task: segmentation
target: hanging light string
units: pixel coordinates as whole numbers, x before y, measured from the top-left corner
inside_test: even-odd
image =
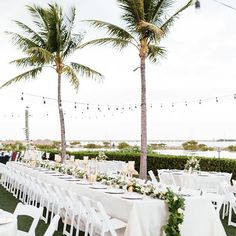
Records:
[[[101,112],[105,110],[110,111],[121,111],[138,109],[141,106],[137,104],[109,104],[81,102],[76,101],[72,100],[62,100],[61,103],[63,104],[67,103],[72,104],[75,110],[82,107],[86,112],[87,109],[87,111],[91,109],[96,110],[99,112]],[[157,106],[162,108],[165,107],[172,106],[170,107],[175,107],[175,105],[179,105],[183,104],[187,107],[191,104],[198,104],[200,105],[211,101],[215,101],[217,103],[227,98],[231,98],[236,99],[236,93],[232,94],[234,95],[230,94],[219,96],[206,97],[206,98],[193,99],[187,100],[187,99],[179,101],[164,102],[156,103],[148,103],[148,107],[152,108]],[[21,101],[24,101],[24,98],[27,96],[39,98],[43,100],[43,104],[46,104],[46,100],[58,101],[57,100],[56,98],[55,98],[38,95],[22,92],[21,95]]]
[[[231,9],[236,11],[236,8],[221,1],[215,0],[212,1],[219,3],[218,4],[224,5],[223,6]],[[201,7],[201,4],[199,0],[196,0],[195,3],[195,8],[198,9]]]
[[[222,5],[226,7],[236,11],[236,8],[230,5],[226,4],[223,2],[216,0],[212,0],[216,2],[217,2],[217,3]]]
[[[211,97],[200,99],[184,100],[175,102],[171,102],[171,105],[172,107],[176,107],[174,106],[180,104],[180,105],[183,104],[186,106],[187,106],[192,103],[198,104],[197,103],[200,105],[204,103],[211,102],[209,101],[214,101],[218,103],[218,102],[223,100],[227,98],[231,98],[236,99],[236,92],[235,94],[231,94],[220,96]],[[162,103],[164,102],[160,103],[160,107],[162,108],[164,107],[164,103]],[[166,105],[170,104],[169,102],[166,102]]]
[[[99,104],[81,103],[76,101],[62,100],[61,102],[73,103],[73,105],[67,113],[68,106],[64,110],[64,115],[67,117],[76,119],[80,118],[81,119],[97,119],[101,118],[112,117],[116,115],[123,115],[124,113],[137,111],[141,107],[136,104],[129,104],[131,105],[123,104],[118,105],[110,104]],[[187,100],[167,102],[163,102],[156,104],[149,104],[147,107],[151,109],[160,107],[161,109],[170,107],[173,108],[179,107],[179,105],[185,106],[187,108],[192,104],[196,104],[200,105],[205,104],[211,101],[218,103],[222,102],[227,99],[232,99],[236,101],[236,93],[222,96],[214,96],[206,98]],[[49,97],[32,94],[22,92],[20,95],[20,102],[26,102],[25,96],[36,97],[42,99],[43,103],[47,108],[47,99],[50,100],[57,101],[57,99]],[[0,118],[21,118],[20,112],[14,112],[8,111],[10,112],[3,112],[0,114]],[[48,118],[53,116],[49,111],[45,111],[37,113],[31,111],[31,117],[37,117]],[[70,112],[73,107],[74,112]]]

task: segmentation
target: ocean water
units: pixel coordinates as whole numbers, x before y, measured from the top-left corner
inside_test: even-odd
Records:
[[[159,150],[155,152],[162,154],[177,155],[195,156],[205,157],[216,158],[223,158],[236,159],[236,152],[222,151],[199,151],[193,152],[195,151],[177,150]]]
[[[204,144],[208,146],[209,147],[220,148],[224,148],[232,145],[236,146],[236,141],[224,141],[206,140],[195,140],[199,143],[197,144]],[[184,142],[188,141],[190,140],[150,140],[149,139],[148,144],[159,143],[164,143],[169,147],[181,147]],[[140,146],[140,140],[106,140],[104,141],[109,141],[112,145],[113,143],[116,145],[120,143],[121,142],[125,142],[133,146],[135,145]],[[103,143],[103,141],[99,140],[82,140],[81,143],[82,145],[90,143],[93,143],[102,145]]]

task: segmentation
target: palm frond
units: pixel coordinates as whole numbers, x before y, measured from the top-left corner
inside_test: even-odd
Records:
[[[69,81],[75,89],[76,90],[78,90],[80,82],[79,84],[79,80],[76,74],[76,73],[73,68],[67,65],[63,67],[63,72],[62,72],[69,80]]]
[[[166,52],[165,48],[161,47],[151,44],[148,47],[148,56],[149,60],[153,62],[154,63],[156,63],[158,61],[158,57],[162,57],[161,58],[165,57]]]
[[[27,53],[30,55],[36,59],[34,60],[38,59],[37,61],[44,63],[48,63],[53,62],[54,58],[54,56],[51,52],[46,49],[39,47],[33,47],[29,49],[28,48]]]
[[[127,22],[128,27],[131,31],[135,30],[136,26],[141,20],[145,20],[144,9],[144,1],[142,0],[119,0],[117,1],[121,9],[123,9],[124,13],[122,15],[122,19]]]
[[[66,45],[66,46],[64,51],[62,52],[63,58],[65,58],[69,56],[71,54],[77,49],[78,49],[83,37],[83,35],[81,34],[74,34],[67,39],[68,41],[63,43]]]
[[[27,5],[27,8],[34,20],[33,21],[36,26],[41,30],[41,34],[45,35],[46,36],[48,29],[49,31],[49,26],[47,20],[47,15],[46,10],[41,7],[34,5],[33,6]]]
[[[174,21],[174,20],[178,18],[181,12],[182,12],[194,3],[194,0],[190,0],[190,1],[186,3],[186,4],[170,17],[162,24],[160,28],[161,28],[161,29],[164,33],[165,36],[169,31],[169,29],[172,25]]]
[[[24,80],[32,79],[36,78],[37,75],[42,71],[42,67],[38,67],[23,73],[17,76],[3,84],[0,88],[1,88],[11,85],[13,83],[14,83]]]
[[[67,14],[66,18],[68,23],[67,27],[68,25],[68,31],[71,32],[71,31],[74,26],[75,19],[76,15],[76,10],[75,6],[72,6],[70,10],[70,15],[68,16]]]
[[[30,37],[32,41],[41,46],[45,46],[46,45],[44,39],[36,32],[28,26],[22,22],[18,21],[14,21],[19,27],[25,31],[25,33],[29,34]]]
[[[105,29],[108,35],[113,38],[119,38],[125,40],[132,40],[138,42],[135,39],[129,32],[122,28],[118,26],[107,22],[96,20],[88,20],[84,22],[88,22],[90,25],[95,27],[96,28],[101,28]]]
[[[162,25],[163,19],[163,17],[167,12],[173,5],[176,2],[173,0],[157,0],[159,1],[155,1],[154,6],[151,12],[151,18],[150,20],[155,24]],[[155,0],[151,0],[153,1]]]
[[[93,45],[105,45],[110,44],[115,48],[119,49],[120,50],[126,47],[130,44],[131,44],[137,48],[138,50],[138,46],[131,41],[129,41],[117,38],[100,38],[98,39],[92,40],[88,42],[82,44],[77,47],[80,48],[80,49],[86,47],[84,46]]]
[[[153,11],[153,10],[155,6],[155,2],[157,1],[153,0],[148,0],[150,1],[144,1],[144,8],[145,20],[146,22],[150,22],[152,21]]]
[[[86,66],[73,62],[70,63],[71,67],[76,71],[74,72],[78,73],[82,78],[83,76],[95,79],[99,79],[99,80],[103,79],[103,75],[100,73]]]
[[[4,32],[12,36],[11,41],[12,39],[12,41],[17,47],[23,51],[25,51],[29,49],[30,48],[34,47],[38,47],[39,45],[30,39],[23,36],[17,33],[11,32]]]
[[[38,65],[42,65],[40,61],[39,61],[33,56],[31,57],[27,57],[14,60],[10,62],[10,64],[14,64],[18,67],[20,67],[24,68]]]

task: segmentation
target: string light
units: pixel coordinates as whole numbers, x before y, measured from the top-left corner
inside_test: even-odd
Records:
[[[195,2],[195,8],[198,9],[200,8],[200,2],[201,1],[197,0]]]
[[[83,119],[88,118],[88,115],[90,115],[90,119],[95,117],[99,118],[112,116],[121,114],[125,114],[125,110],[132,112],[139,108],[140,104],[128,104],[130,105],[124,104],[95,104],[83,103],[75,101],[61,100],[59,104],[59,108],[62,109],[62,105],[66,107],[66,103],[72,103],[72,107],[74,107],[74,109],[78,109],[78,104],[80,104],[82,109],[77,111],[81,114],[79,117],[80,119],[83,115]],[[204,104],[211,101],[216,101],[214,102],[218,103],[225,100],[226,98],[228,99],[232,99],[236,100],[236,93],[232,93],[234,94],[230,94],[222,96],[216,96],[205,98],[189,100],[177,101],[172,101],[171,103],[171,107],[173,108],[180,104],[182,104],[185,106],[189,106],[192,104],[197,104],[201,105],[204,101]],[[37,97],[42,99],[43,100],[43,104],[47,104],[47,99],[48,99],[56,101],[58,100],[55,98],[51,98],[43,96],[35,95],[22,92],[21,91],[20,96],[21,101],[24,101],[26,99],[25,96]],[[152,103],[148,105],[148,102],[147,105],[151,108],[157,108],[158,105],[162,109],[166,104],[162,102],[158,104],[155,104]],[[20,116],[17,114],[11,113],[6,116],[8,117],[17,118]],[[70,117],[74,118],[75,115],[68,113],[67,114],[68,119]],[[30,102],[34,99],[29,99]],[[48,111],[46,115],[48,118]],[[0,115],[3,117],[4,115],[5,114]],[[45,116],[45,112],[44,115],[42,116]],[[34,117],[38,117],[38,114],[37,116]],[[101,115],[98,114],[101,113]]]

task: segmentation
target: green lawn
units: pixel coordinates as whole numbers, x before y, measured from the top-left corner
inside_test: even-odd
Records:
[[[7,210],[5,211],[13,212],[16,206],[19,201],[15,198],[14,198],[12,194],[8,192],[0,185],[0,209]],[[25,231],[27,230],[30,224],[31,220],[29,218],[23,217],[25,218],[19,218],[18,223],[18,228]],[[235,236],[236,234],[236,227],[228,226],[227,225],[227,217],[224,217],[226,218],[222,221],[225,229],[226,231],[227,236]],[[43,235],[49,225],[45,224],[41,219],[36,229],[36,236],[43,236]],[[62,226],[63,228],[62,222],[60,222],[58,231],[54,233],[54,236],[62,236]],[[236,222],[236,216],[234,216],[234,222]]]

